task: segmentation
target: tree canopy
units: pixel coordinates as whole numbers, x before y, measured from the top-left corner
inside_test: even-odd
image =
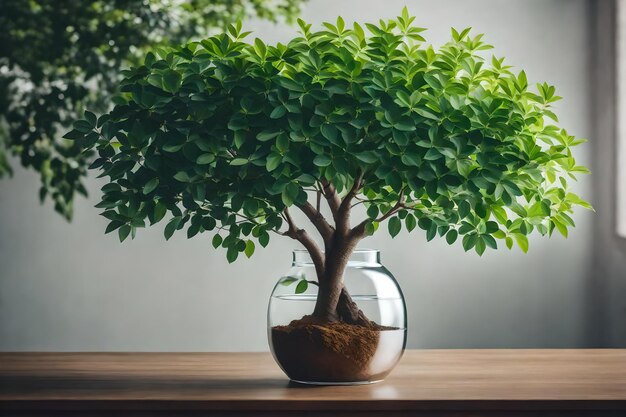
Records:
[[[76,193],[87,194],[82,180],[93,157],[74,144],[61,138],[87,107],[100,113],[109,110],[112,96],[120,82],[120,69],[139,62],[148,49],[160,45],[185,42],[223,29],[234,20],[252,16],[273,20],[283,17],[290,19],[298,12],[299,0],[285,0],[269,2],[254,0],[190,0],[184,1],[152,0],[36,0],[0,0],[0,110],[0,177],[11,172],[9,158],[12,154],[19,157],[22,165],[40,173],[42,184],[40,194],[42,201],[48,194],[54,200],[56,210],[69,218],[72,212],[72,202]]]
[[[569,190],[569,183],[588,169],[576,164],[571,148],[583,142],[559,127],[551,105],[559,99],[553,86],[541,82],[531,89],[524,71],[515,72],[500,58],[483,56],[490,47],[480,35],[470,36],[470,29],[452,30],[452,40],[437,49],[425,43],[422,28],[413,25],[414,18],[404,9],[402,16],[374,24],[347,26],[342,18],[318,31],[299,19],[301,34],[286,44],[267,45],[258,38],[247,44],[241,24],[229,25],[227,33],[148,54],[142,64],[125,72],[115,109],[100,117],[88,111],[67,136],[81,147],[98,151],[93,167],[109,178],[98,207],[105,209],[103,215],[110,220],[107,233],[117,229],[121,241],[147,223],[155,224],[171,213],[165,229],[166,238],[185,227],[189,238],[203,232],[213,232],[213,246],[226,248],[228,261],[254,253],[255,241],[267,246],[271,232],[289,235],[293,230],[288,208],[295,205],[307,213],[319,231],[326,227],[309,199],[310,195],[326,196],[333,215],[345,205],[365,204],[367,217],[352,230],[365,235],[374,233],[385,219],[390,235],[421,228],[429,241],[439,234],[450,244],[460,239],[465,250],[475,249],[478,254],[498,246],[498,238],[510,249],[515,241],[526,252],[531,231],[549,235],[556,229],[565,236],[574,223],[570,215],[574,205],[591,206]]]

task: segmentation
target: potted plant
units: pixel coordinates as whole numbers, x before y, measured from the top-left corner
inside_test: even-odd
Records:
[[[558,230],[563,236],[574,223],[569,215],[574,205],[591,206],[568,189],[569,182],[587,169],[576,164],[571,149],[582,142],[558,126],[550,105],[559,99],[553,86],[543,83],[531,92],[524,72],[515,73],[498,58],[484,59],[480,52],[492,48],[468,30],[452,31],[452,40],[437,50],[424,44],[423,29],[414,26],[406,8],[397,19],[366,25],[369,34],[357,23],[349,29],[341,18],[317,32],[299,19],[301,34],[286,44],[267,45],[258,38],[248,45],[240,24],[230,26],[227,33],[147,55],[143,65],[123,72],[122,93],[112,111],[99,117],[87,111],[70,134],[84,149],[96,149],[99,156],[91,167],[109,178],[98,206],[110,222],[105,232],[118,231],[121,242],[143,225],[159,223],[168,212],[172,215],[165,227],[165,238],[185,228],[188,238],[211,231],[213,246],[225,248],[228,261],[234,262],[242,252],[251,257],[257,244],[267,246],[271,234],[297,240],[306,250],[313,277],[288,276],[276,287],[303,294],[315,286],[312,311],[283,326],[272,326],[270,340],[299,350],[288,360],[272,349],[289,377],[306,382],[357,382],[383,378],[388,369],[375,375],[367,370],[383,332],[403,329],[372,321],[353,299],[345,282],[346,268],[358,244],[384,224],[393,238],[404,228],[425,230],[427,241],[441,235],[450,245],[460,239],[465,250],[482,254],[488,248],[517,243],[525,253],[528,248],[527,235],[536,230],[544,236]],[[295,223],[292,211],[300,210],[313,226],[309,230]],[[319,360],[314,367],[306,367],[316,353],[333,356],[332,367]],[[331,374],[338,358],[346,363],[341,375]],[[364,269],[383,271],[375,258]],[[366,208],[357,220],[352,213],[359,204]],[[394,294],[394,281],[383,284]],[[313,369],[302,374],[294,377],[299,369]]]

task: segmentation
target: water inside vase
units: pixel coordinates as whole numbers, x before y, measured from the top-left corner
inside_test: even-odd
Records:
[[[394,327],[404,329],[404,304],[402,299],[397,297],[381,297],[373,295],[363,295],[355,294],[350,297],[356,302],[358,306],[369,319],[382,326]],[[272,319],[272,325],[287,325],[291,320],[300,318],[313,312],[317,296],[316,294],[273,294],[270,307],[270,316]],[[281,314],[272,314],[273,310]]]

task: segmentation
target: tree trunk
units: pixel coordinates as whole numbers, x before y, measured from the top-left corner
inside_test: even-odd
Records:
[[[340,321],[350,324],[360,325],[367,327],[371,327],[374,323],[366,317],[364,313],[359,308],[357,304],[352,299],[345,286],[343,285],[337,307],[337,311]]]
[[[349,239],[335,238],[329,251],[326,252],[323,275],[318,277],[319,289],[313,316],[319,320],[327,322],[335,322],[339,321],[347,323],[370,327],[372,323],[358,307],[352,299],[343,283],[343,276],[350,257],[358,241],[357,239]]]

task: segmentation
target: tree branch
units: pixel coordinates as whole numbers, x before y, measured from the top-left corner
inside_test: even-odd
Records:
[[[349,221],[351,208],[351,204],[352,200],[355,196],[362,185],[363,179],[365,172],[360,170],[358,175],[355,178],[353,184],[351,188],[342,201],[338,209],[338,213],[336,221],[337,229],[340,234],[344,235],[348,234],[350,227]]]
[[[319,247],[307,232],[303,229],[299,229],[296,225],[287,207],[283,212],[285,220],[286,220],[290,228],[282,234],[299,241],[308,251],[314,264],[318,278],[318,280],[322,279],[324,275],[325,265],[325,256]]]
[[[321,200],[322,192],[319,190],[317,190],[316,193],[316,210],[319,211],[320,211],[321,207]]]
[[[381,222],[392,216],[398,212],[406,207],[404,196],[404,189],[402,189],[398,196],[398,200],[394,206],[386,213],[377,219],[373,220],[373,222]],[[353,228],[349,233],[353,237],[359,239],[365,236],[365,228],[367,224],[370,220],[366,219]]]
[[[325,179],[321,179],[320,182],[322,184],[322,188],[323,194],[327,201],[333,217],[336,222],[340,204],[341,206],[341,201],[338,195],[334,186],[330,182]]]
[[[297,206],[307,217],[316,228],[322,237],[326,248],[329,249],[335,230],[327,221],[320,211],[317,209],[307,201],[303,206]]]
[[[380,217],[375,220],[377,222],[381,222],[392,216],[405,207],[405,205],[403,199],[403,191],[402,193],[401,191],[399,200],[397,202],[387,213]]]

